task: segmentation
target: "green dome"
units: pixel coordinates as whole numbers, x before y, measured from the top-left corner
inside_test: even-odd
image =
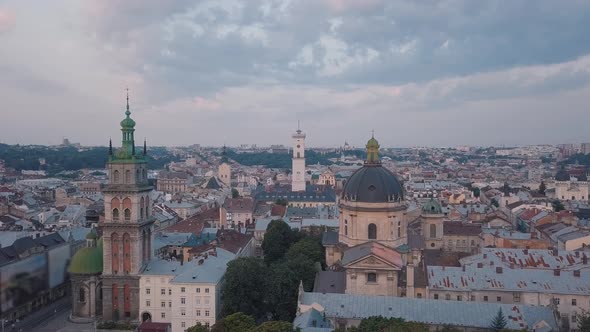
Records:
[[[86,236],[85,238],[88,240],[96,240],[98,238],[96,232],[95,234],[94,229],[92,229]]]
[[[68,272],[72,274],[98,274],[102,273],[103,267],[103,247],[102,238],[98,242],[96,247],[86,247],[79,249],[73,257],[69,267]]]
[[[130,112],[128,109],[125,114],[126,114],[126,118],[122,120],[120,124],[123,129],[132,129],[134,128],[136,123],[135,122],[134,120],[130,118]]]
[[[442,207],[439,201],[434,199],[435,198],[432,198],[422,206],[422,210],[423,214],[442,214]]]

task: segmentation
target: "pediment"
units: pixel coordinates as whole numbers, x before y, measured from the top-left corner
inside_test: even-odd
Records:
[[[345,268],[351,268],[374,269],[389,269],[400,270],[402,266],[397,266],[395,263],[389,262],[374,255],[368,255],[350,263],[345,266]]]

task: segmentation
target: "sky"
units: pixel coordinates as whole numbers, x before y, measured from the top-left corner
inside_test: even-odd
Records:
[[[0,0],[0,142],[11,144],[59,144],[64,136],[83,145],[106,145],[111,136],[115,142],[120,138],[119,123],[125,115],[125,89],[129,87],[132,116],[136,122],[136,140],[147,138],[149,145],[191,145],[288,144],[299,120],[309,146],[364,145],[373,131],[383,147],[429,146],[491,146],[590,142],[590,2],[585,0],[476,1],[470,0],[206,0],[198,1],[176,0]]]

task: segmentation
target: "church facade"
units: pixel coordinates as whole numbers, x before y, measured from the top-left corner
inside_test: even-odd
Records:
[[[367,158],[363,166],[352,174],[346,183],[342,195],[339,200],[339,232],[336,234],[328,232],[324,234],[323,244],[326,248],[326,261],[329,266],[343,268],[346,274],[346,293],[355,294],[397,296],[400,273],[405,264],[407,248],[407,204],[405,203],[402,184],[393,173],[383,167],[378,156],[379,144],[373,136],[366,145]]]

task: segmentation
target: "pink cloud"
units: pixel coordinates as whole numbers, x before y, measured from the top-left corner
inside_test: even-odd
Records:
[[[15,24],[15,17],[13,13],[5,9],[0,9],[0,33],[6,32],[10,30]]]
[[[220,103],[217,101],[213,99],[208,99],[201,97],[195,97],[193,100],[193,104],[197,109],[202,110],[218,110],[220,107]]]

